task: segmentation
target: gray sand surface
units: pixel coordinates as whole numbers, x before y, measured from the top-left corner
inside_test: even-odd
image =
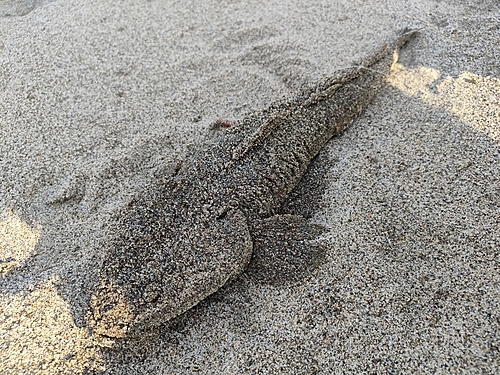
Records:
[[[496,0],[474,1],[304,1],[142,1],[0,0],[0,374],[178,374],[201,373],[213,374],[270,373],[297,374],[500,373],[500,9]],[[249,271],[177,319],[171,327],[164,327],[138,342],[123,343],[92,336],[85,327],[86,281],[93,276],[108,220],[143,187],[161,178],[192,147],[201,146],[210,125],[219,118],[237,119],[357,61],[389,39],[399,27],[409,26],[422,28],[420,35],[406,47],[387,85],[353,126],[323,149],[284,210],[331,228],[321,238],[327,249],[326,259],[313,274],[295,283],[264,282]]]

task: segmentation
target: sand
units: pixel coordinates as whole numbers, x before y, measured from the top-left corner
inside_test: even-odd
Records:
[[[497,1],[368,1],[332,2],[282,1],[271,2],[109,1],[0,1],[0,372],[7,374],[153,374],[205,373],[212,374],[269,373],[299,374],[364,373],[500,373],[500,27]],[[398,28],[408,26],[421,28],[420,35],[403,51],[388,84],[347,132],[329,142],[314,162],[285,210],[305,215],[310,222],[330,227],[321,240],[327,249],[326,259],[312,275],[295,283],[265,283],[248,272],[161,330],[139,341],[125,344],[93,336],[85,327],[86,283],[95,268],[107,224],[118,210],[147,185],[159,179],[193,147],[202,147],[210,125],[219,118],[237,119],[357,61],[392,36]]]

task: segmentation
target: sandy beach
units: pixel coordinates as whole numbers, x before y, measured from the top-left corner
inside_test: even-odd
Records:
[[[146,1],[0,0],[0,374],[500,374],[500,9],[496,0],[336,1],[192,1],[158,0]],[[87,326],[88,280],[93,277],[106,237],[106,230],[115,214],[146,187],[161,180],[191,149],[206,146],[210,126],[219,118],[235,121],[355,63],[385,43],[404,27],[419,29],[419,35],[403,49],[385,87],[345,133],[332,139],[320,152],[282,210],[329,228],[320,239],[327,252],[320,266],[301,280],[274,282],[257,277],[251,269],[172,322],[137,340],[129,342],[96,336]]]

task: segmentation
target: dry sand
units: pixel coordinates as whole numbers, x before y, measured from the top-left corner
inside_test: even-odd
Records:
[[[5,374],[172,374],[207,373],[211,374],[274,373],[295,374],[500,373],[500,12],[497,1],[402,1],[271,1],[140,1],[0,0],[0,373]],[[108,219],[136,193],[163,174],[192,147],[201,145],[211,123],[218,118],[237,119],[354,62],[388,39],[399,27],[422,27],[420,34],[404,51],[388,85],[346,133],[332,140],[319,154],[287,209],[332,229],[323,238],[328,250],[325,262],[305,281],[275,285],[262,283],[248,272],[178,319],[175,324],[137,342],[124,345],[91,336],[82,319],[86,308],[85,281],[92,274]]]

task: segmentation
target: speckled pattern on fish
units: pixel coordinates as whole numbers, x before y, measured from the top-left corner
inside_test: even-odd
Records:
[[[386,45],[357,66],[344,70],[287,100],[276,102],[266,109],[249,115],[229,128],[219,132],[212,147],[194,153],[159,186],[152,186],[135,199],[118,214],[116,222],[110,230],[113,234],[107,248],[94,285],[89,318],[96,333],[112,337],[133,337],[150,328],[164,323],[192,307],[243,271],[251,258],[253,245],[252,233],[260,221],[275,215],[286,198],[299,181],[312,159],[330,138],[341,133],[356,119],[383,85],[401,46],[414,35],[415,30],[399,33],[395,42]]]

